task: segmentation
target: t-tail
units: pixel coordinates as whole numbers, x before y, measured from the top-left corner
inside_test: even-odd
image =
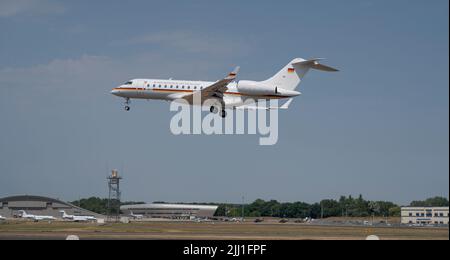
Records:
[[[67,214],[65,211],[66,210],[60,210],[59,212],[61,213],[63,218],[67,218],[70,216],[68,215]]]
[[[319,63],[320,60],[324,60],[319,58],[307,60],[300,58],[296,58],[289,63],[281,70],[270,79],[260,82],[267,86],[275,86],[280,87],[287,90],[295,90],[309,70],[312,69],[329,72],[337,72],[338,70],[334,68]]]

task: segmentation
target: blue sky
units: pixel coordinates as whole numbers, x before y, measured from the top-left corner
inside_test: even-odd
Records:
[[[449,196],[449,82],[448,1],[370,1],[147,1],[98,1],[0,0],[0,191],[0,196],[16,194],[40,194],[71,200],[92,195],[105,197],[107,193],[105,178],[110,168],[117,168],[124,173],[123,196],[125,200],[160,201],[198,201],[239,202],[244,194],[248,201],[258,198],[310,202],[352,194],[362,194],[369,199],[403,203],[436,195]],[[310,72],[298,88],[304,94],[296,99],[288,111],[281,112],[279,142],[275,147],[260,147],[256,136],[173,136],[168,128],[172,114],[167,103],[135,101],[131,113],[123,112],[121,100],[108,94],[111,88],[131,78],[139,77],[199,80],[218,80],[235,65],[241,65],[240,79],[262,80],[271,76],[294,57],[326,57],[328,64],[342,69],[339,73]]]

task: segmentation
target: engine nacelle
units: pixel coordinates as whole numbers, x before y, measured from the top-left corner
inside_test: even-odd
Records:
[[[237,88],[240,93],[248,95],[257,96],[263,96],[268,95],[284,97],[292,97],[300,95],[301,93],[297,91],[293,90],[288,90],[281,88],[277,86],[270,86],[264,85],[260,82],[252,81],[242,80],[238,82]]]
[[[266,86],[262,85],[260,82],[252,81],[242,80],[238,82],[237,88],[239,92],[243,94],[259,96],[260,95],[276,95],[277,93],[277,88],[273,86],[274,87]]]

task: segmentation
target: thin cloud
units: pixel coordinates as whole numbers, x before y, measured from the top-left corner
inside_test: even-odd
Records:
[[[100,72],[107,73],[103,70],[108,70],[113,65],[113,61],[106,57],[84,55],[77,59],[57,59],[48,63],[25,68],[5,68],[0,70],[0,87],[2,88],[18,86],[24,86],[29,85],[29,82],[33,82],[33,85],[37,87],[71,86],[70,82],[80,82],[80,80],[95,80]]]
[[[24,14],[35,14],[39,15],[52,14],[59,14],[64,13],[66,9],[61,3],[50,0],[2,0],[0,3],[0,17],[6,18]]]
[[[247,41],[236,39],[230,40],[230,38],[215,34],[210,34],[188,31],[173,31],[171,32],[162,32],[138,36],[125,41],[120,41],[113,43],[120,45],[152,45],[164,49],[176,50],[191,53],[205,53],[226,54],[230,54],[238,52],[244,52],[249,50],[249,42]]]
[[[89,88],[93,85],[103,85],[110,87],[114,84],[118,84],[133,77],[160,77],[164,78],[175,77],[182,77],[188,79],[195,79],[195,77],[206,77],[211,76],[212,78],[222,76],[217,64],[211,64],[210,61],[200,59],[196,60],[188,60],[181,58],[177,58],[167,59],[167,57],[158,53],[141,53],[138,55],[120,59],[102,56],[84,55],[76,58],[62,59],[55,59],[47,63],[26,67],[7,67],[0,70],[0,90],[11,89],[21,89],[25,86],[40,90],[71,89]]]

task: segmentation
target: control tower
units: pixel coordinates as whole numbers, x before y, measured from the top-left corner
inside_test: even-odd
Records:
[[[117,170],[112,170],[112,171],[111,175],[107,177],[109,192],[107,208],[107,217],[108,221],[119,221],[120,217],[120,203],[121,197],[120,184],[120,180],[123,178],[119,176],[119,175]]]

